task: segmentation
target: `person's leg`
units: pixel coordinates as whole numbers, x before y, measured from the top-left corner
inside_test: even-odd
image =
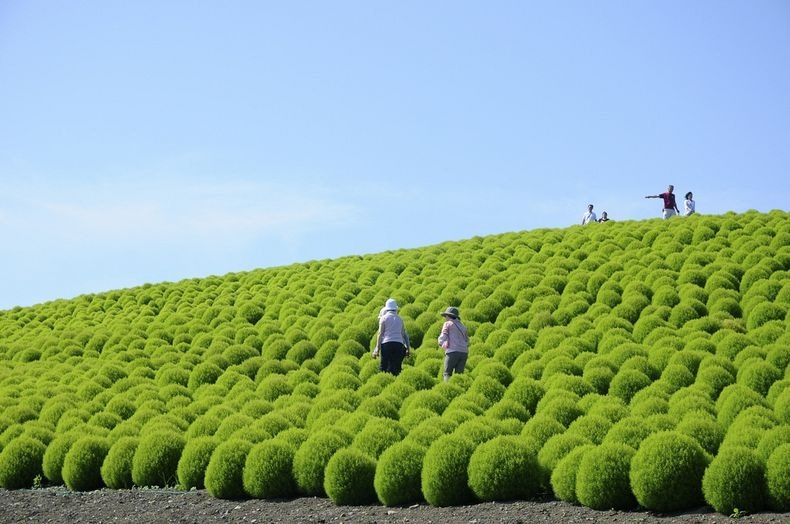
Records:
[[[463,373],[464,371],[466,362],[468,357],[468,353],[456,352],[457,357],[454,368],[454,373]]]
[[[454,353],[445,353],[443,377],[445,382],[448,381],[452,373],[452,368],[451,366],[454,362],[451,356]]]
[[[451,352],[445,354],[444,380],[448,381],[453,372],[458,370],[458,362],[460,358],[464,358],[463,359],[464,364],[466,360],[466,353],[455,352]],[[463,371],[463,364],[461,367],[461,371]]]
[[[381,345],[380,357],[380,361],[379,370],[383,372],[389,371],[390,365],[390,351],[388,346],[388,342]]]
[[[399,375],[402,369],[402,363],[405,356],[405,348],[402,344],[398,344],[393,348],[390,363],[390,372],[395,376]]]

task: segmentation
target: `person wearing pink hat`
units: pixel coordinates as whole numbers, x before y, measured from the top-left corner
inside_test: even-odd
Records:
[[[463,373],[468,356],[469,337],[466,327],[461,323],[458,308],[450,306],[446,310],[440,314],[445,318],[438,341],[439,346],[444,349],[445,353],[443,378],[446,383],[453,373]]]

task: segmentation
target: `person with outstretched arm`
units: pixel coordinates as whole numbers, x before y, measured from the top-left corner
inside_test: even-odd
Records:
[[[677,206],[674,193],[673,194],[674,187],[673,185],[669,185],[666,192],[656,195],[649,195],[644,198],[663,198],[663,209],[662,214],[664,219],[667,219],[680,213]]]

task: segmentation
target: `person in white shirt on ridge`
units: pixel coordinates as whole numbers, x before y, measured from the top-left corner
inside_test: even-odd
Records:
[[[597,221],[597,217],[593,209],[593,204],[588,204],[587,211],[583,216],[581,224],[583,225]]]

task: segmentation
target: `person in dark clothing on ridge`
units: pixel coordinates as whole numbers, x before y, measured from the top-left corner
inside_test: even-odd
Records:
[[[673,194],[674,187],[673,185],[669,185],[666,192],[656,195],[649,195],[644,198],[663,198],[663,218],[667,219],[679,213],[676,202],[674,192]]]

